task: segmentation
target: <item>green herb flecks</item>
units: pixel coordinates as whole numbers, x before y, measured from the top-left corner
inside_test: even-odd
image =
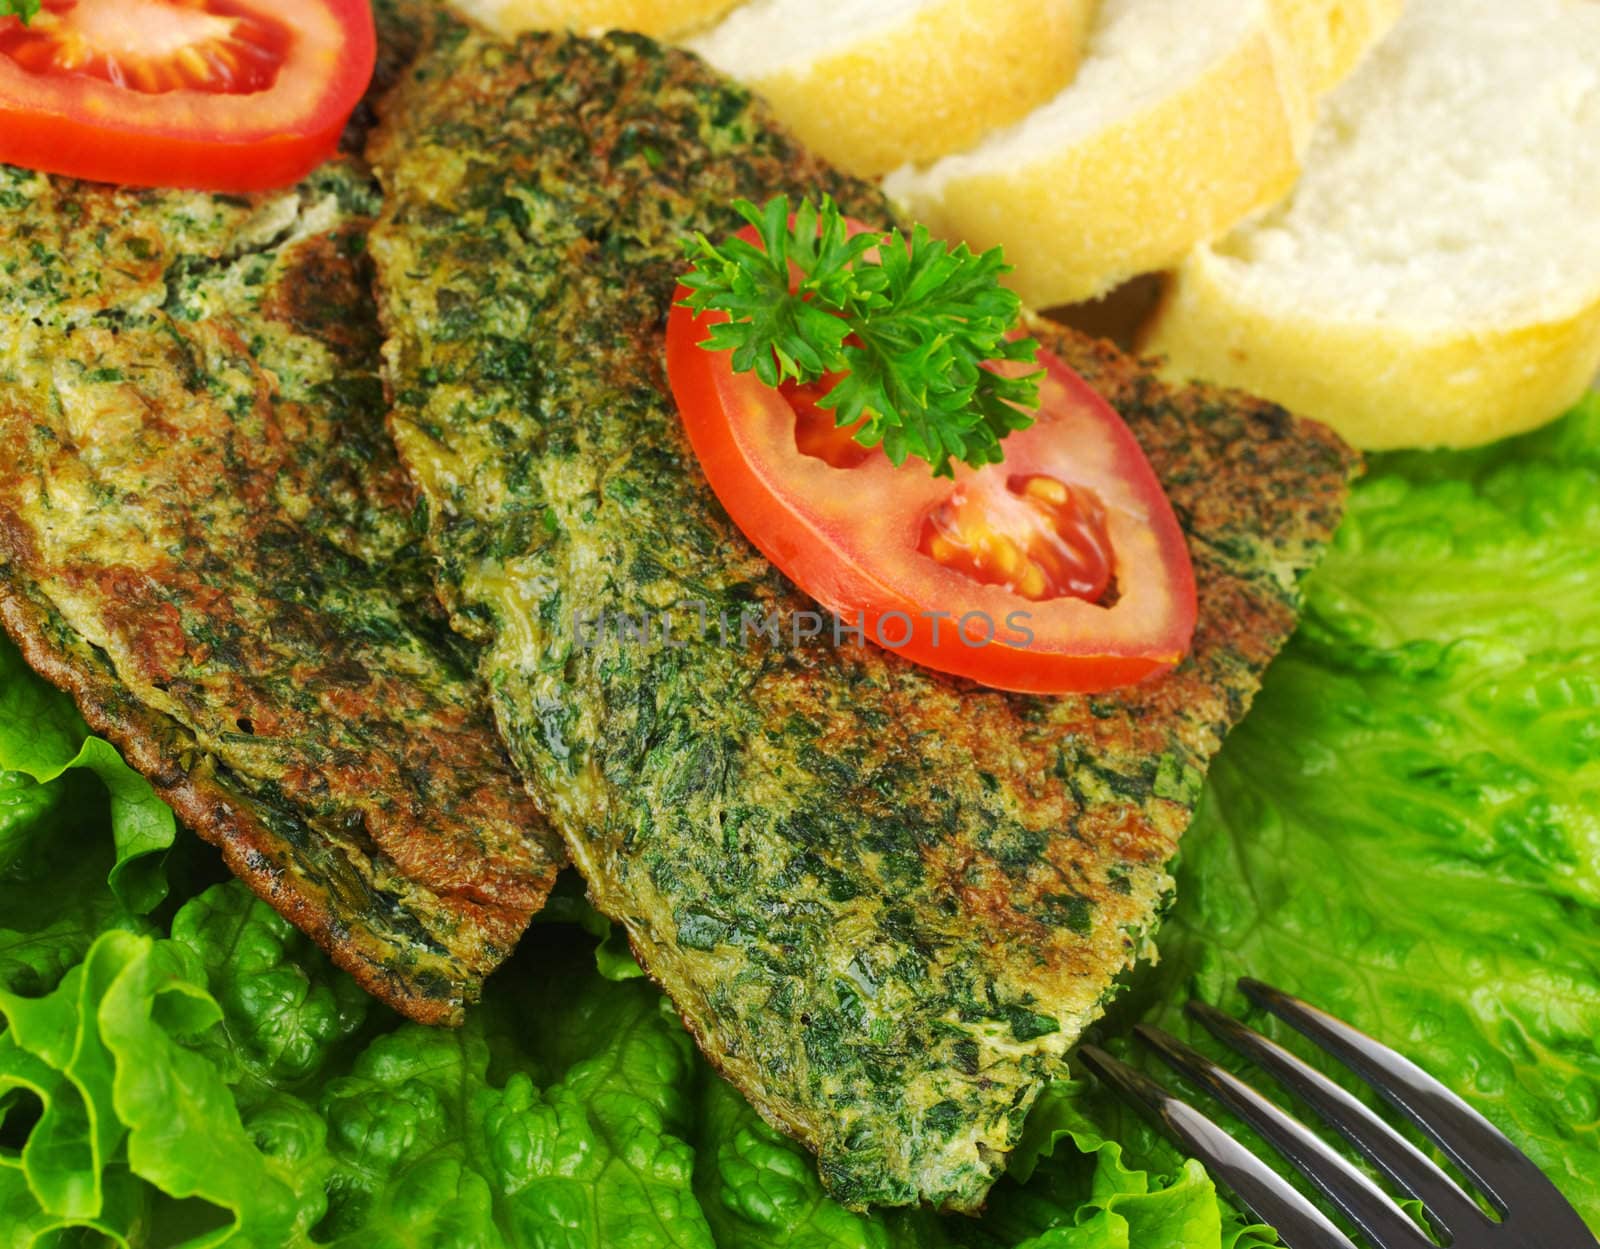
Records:
[[[1222,604],[1189,661],[1164,682],[1098,698],[1028,699],[951,682],[868,645],[792,643],[812,603],[740,535],[705,482],[661,373],[664,322],[679,298],[685,236],[724,239],[745,224],[734,203],[830,194],[850,218],[892,222],[882,196],[809,158],[740,87],[639,36],[529,38],[512,47],[473,35],[423,60],[392,99],[373,156],[385,183],[386,210],[370,241],[391,336],[394,436],[426,504],[440,584],[457,626],[473,638],[512,757],[587,869],[587,897],[623,929],[641,967],[670,993],[708,1054],[765,1117],[816,1150],[825,1189],[847,1207],[924,1203],[968,1211],[982,1205],[1038,1091],[1141,953],[1171,896],[1168,860],[1194,797],[1182,778],[1200,773],[1293,620],[1298,579],[1336,523],[1348,465],[1342,446],[1276,411],[1170,392],[1110,351],[1041,327],[1040,340],[1126,416],[1192,530],[1202,601]],[[836,298],[871,301],[872,283],[913,283],[908,251],[900,277],[843,274],[841,232],[819,216],[797,224],[795,251]],[[724,1245],[800,1244],[805,1234],[763,1236],[733,1222]],[[471,308],[447,342],[435,333],[441,309]],[[888,1234],[850,1242],[844,1233],[806,1241],[888,1249]],[[631,628],[645,613],[671,612],[672,630]],[[596,638],[577,618],[623,622]],[[503,344],[527,347],[512,369]],[[696,1159],[694,1183],[718,1172]]]
[[[42,0],[0,0],[0,20],[11,16],[19,17],[25,25],[38,13]]]
[[[766,384],[835,382],[820,404],[865,447],[881,446],[894,465],[919,456],[940,476],[953,476],[952,460],[978,466],[1002,462],[1001,439],[1030,424],[1039,399],[1038,372],[1017,376],[985,367],[989,363],[1033,363],[1038,342],[1014,336],[1022,313],[1020,298],[999,283],[1008,269],[998,248],[976,255],[965,244],[952,248],[916,225],[908,239],[897,229],[851,235],[843,215],[826,195],[820,208],[805,198],[791,214],[789,198],[780,194],[760,209],[743,199],[735,207],[759,231],[761,247],[737,236],[718,246],[699,233],[685,245],[697,268],[683,280],[692,293],[684,303],[696,312],[721,311],[731,319],[716,325],[703,345],[710,351],[732,351],[735,371],[754,372]]]
[[[11,535],[31,535],[0,557],[0,595],[8,628],[39,666],[76,694],[100,741],[78,720],[47,737],[31,711],[0,694],[0,767],[46,782],[69,766],[93,771],[121,807],[113,888],[129,912],[148,913],[163,900],[153,865],[173,838],[173,815],[156,796],[184,805],[188,823],[237,851],[229,861],[338,953],[373,991],[416,1018],[454,1022],[489,970],[506,956],[553,879],[561,848],[538,824],[434,597],[404,472],[384,429],[379,326],[357,247],[380,196],[368,169],[342,158],[300,187],[246,200],[179,190],[121,191],[19,170],[0,170],[0,188],[20,204],[0,217],[0,338],[8,350],[0,391],[0,502]],[[72,451],[70,428],[113,400],[140,416],[98,428],[94,465]],[[78,597],[71,620],[59,607],[63,583],[103,587]],[[121,767],[109,743],[121,745],[155,785]],[[398,849],[413,836],[435,844],[410,859]],[[21,726],[26,752],[7,747],[7,731]],[[57,394],[51,370],[73,362]],[[17,926],[0,898],[0,930]],[[469,865],[451,883],[439,865]]]

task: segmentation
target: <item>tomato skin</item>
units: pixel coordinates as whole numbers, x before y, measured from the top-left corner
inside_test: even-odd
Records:
[[[920,462],[894,469],[880,452],[859,467],[839,469],[801,454],[793,443],[793,411],[779,392],[731,368],[729,353],[710,353],[700,346],[721,314],[698,315],[675,305],[667,329],[667,369],[688,437],[714,490],[735,523],[768,559],[814,599],[849,625],[863,618],[869,639],[882,627],[895,643],[911,628],[906,643],[888,648],[915,663],[999,689],[1038,694],[1095,693],[1144,681],[1176,666],[1191,645],[1197,614],[1193,570],[1180,526],[1140,448],[1118,416],[1065,363],[1042,351],[1046,400],[1036,425],[1005,440],[1006,464],[983,470],[957,468],[956,483],[934,478]],[[1026,474],[1047,468],[1078,474],[1112,504],[1119,598],[1106,608],[1071,598],[1037,603],[942,567],[918,549],[917,535],[935,506],[977,472]],[[930,619],[927,612],[981,613],[1003,630],[1012,613],[1022,613],[1034,638],[1025,645],[1020,629],[986,646],[971,647],[956,636],[954,619]]]
[[[272,13],[315,13],[318,32],[284,66],[278,83],[264,91],[235,95],[182,90],[152,96],[95,79],[64,74],[34,75],[0,54],[0,162],[58,175],[133,186],[154,186],[224,192],[251,192],[293,185],[334,154],[350,116],[370,84],[377,53],[373,15],[367,0],[297,0],[285,6],[266,6],[266,0],[250,0]]]
[[[121,134],[72,117],[40,117],[0,106],[0,162],[52,174],[123,185],[240,193],[268,190],[295,184],[334,154],[344,127],[343,121],[315,135],[268,137],[246,145],[231,140],[157,139]]]

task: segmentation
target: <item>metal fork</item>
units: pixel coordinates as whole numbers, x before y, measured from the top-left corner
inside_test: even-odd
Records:
[[[1392,1182],[1421,1203],[1451,1249],[1596,1249],[1597,1240],[1557,1188],[1488,1120],[1402,1055],[1303,1001],[1247,978],[1238,985],[1250,1001],[1280,1018],[1358,1075],[1421,1129],[1483,1193],[1500,1217],[1492,1219],[1443,1170],[1347,1091],[1279,1046],[1211,1006],[1191,1001],[1186,1010],[1219,1040],[1263,1069],[1316,1111]],[[1436,1242],[1377,1185],[1309,1129],[1224,1068],[1165,1032],[1142,1025],[1135,1030],[1169,1065],[1198,1082],[1252,1127],[1304,1175],[1379,1249],[1435,1249]],[[1355,1249],[1351,1240],[1296,1189],[1211,1121],[1147,1077],[1093,1045],[1079,1049],[1085,1066],[1155,1119],[1191,1155],[1198,1158],[1263,1222],[1275,1227],[1287,1249]]]

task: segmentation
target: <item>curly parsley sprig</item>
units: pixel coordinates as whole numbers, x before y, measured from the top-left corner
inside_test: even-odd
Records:
[[[741,199],[735,207],[759,232],[763,247],[735,237],[718,246],[699,233],[685,247],[696,268],[684,281],[692,294],[683,302],[694,311],[721,310],[731,319],[715,326],[703,346],[710,351],[732,351],[732,366],[739,372],[753,371],[767,385],[816,382],[833,373],[843,377],[819,403],[842,428],[861,422],[853,437],[867,447],[880,445],[896,466],[912,455],[927,461],[936,476],[953,476],[952,459],[976,466],[1002,462],[1004,436],[1030,425],[1039,401],[1038,372],[1011,377],[983,367],[988,362],[1036,362],[1037,340],[1010,338],[1020,319],[1021,299],[998,282],[1008,268],[998,248],[979,254],[935,240],[919,225],[907,240],[899,230],[850,236],[843,215],[827,196],[819,208],[806,198],[791,212],[788,197],[778,196],[761,208]],[[799,286],[791,291],[791,263],[800,272]]]

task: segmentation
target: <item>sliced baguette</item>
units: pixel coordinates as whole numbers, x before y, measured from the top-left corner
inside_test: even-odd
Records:
[[[1076,80],[1050,103],[974,148],[921,169],[903,168],[887,179],[887,191],[938,232],[983,247],[1005,245],[1016,288],[1036,307],[1097,298],[1131,276],[1177,262],[1197,243],[1219,236],[1248,215],[1279,200],[1295,182],[1317,92],[1303,78],[1299,60],[1335,59],[1317,45],[1318,27],[1303,25],[1298,54],[1280,0],[1103,0]],[[1327,11],[1369,0],[1304,0]]]
[[[1535,426],[1557,415],[1579,397],[1600,367],[1600,3],[1584,0],[1414,0],[1392,35],[1330,99],[1308,156],[1306,175],[1288,202],[1218,243],[1195,251],[1178,273],[1143,345],[1169,358],[1171,372],[1240,386],[1328,423],[1365,448],[1480,443]]]
[[[595,34],[614,29],[632,30],[660,38],[676,38],[712,23],[734,8],[741,0],[451,0],[458,9],[503,36],[510,37],[527,30],[570,29],[580,33]]]
[[[1322,0],[1275,0],[1279,21],[1290,57],[1303,84],[1314,98],[1336,87],[1355,67],[1367,50],[1393,27],[1405,7],[1406,0],[1345,0],[1339,4]]]
[[[971,145],[992,129],[1011,124],[1054,96],[1073,78],[1095,0],[753,0],[688,45],[714,66],[744,81],[768,99],[781,119],[812,149],[857,175],[876,176],[905,163],[929,161]]]

